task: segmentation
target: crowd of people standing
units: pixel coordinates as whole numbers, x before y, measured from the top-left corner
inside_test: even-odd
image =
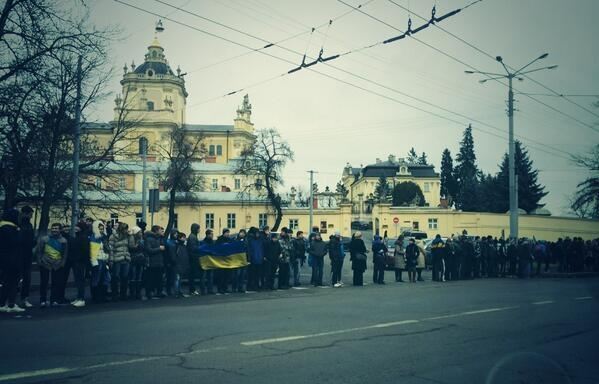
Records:
[[[370,261],[373,269],[373,284],[384,284],[385,269],[394,268],[396,282],[403,282],[403,272],[407,272],[409,282],[424,281],[421,274],[426,265],[423,243],[413,238],[399,237],[389,250],[386,239],[376,235],[368,250],[360,232],[355,232],[350,241],[344,241],[337,231],[326,242],[316,226],[306,237],[303,232],[282,228],[280,233],[271,233],[269,227],[242,229],[235,236],[226,228],[217,238],[209,227],[201,236],[199,223],[192,224],[188,235],[176,229],[166,234],[163,227],[154,224],[147,232],[145,222],[131,228],[125,223],[107,223],[89,218],[76,224],[74,237],[70,236],[70,228],[57,223],[52,224],[48,233],[36,239],[31,221],[33,209],[25,205],[20,211],[14,209],[4,212],[0,226],[0,312],[22,312],[34,305],[29,300],[33,261],[37,260],[40,278],[40,307],[70,305],[83,308],[90,299],[95,303],[111,301],[159,299],[166,297],[180,298],[195,295],[214,295],[289,288],[302,285],[301,270],[306,261],[312,270],[310,284],[316,287],[324,286],[324,267],[327,254],[330,262],[330,286],[343,287],[342,274],[345,257],[349,254],[354,286],[364,286],[363,275]],[[464,234],[443,240],[438,234],[430,246],[433,281],[446,281],[484,277],[528,276],[548,270],[550,264],[557,263],[560,271],[569,272],[585,270],[599,271],[599,239],[585,242],[579,238],[547,242],[524,239],[508,241],[491,237],[472,237]],[[242,243],[246,261],[235,268],[201,268],[202,246],[233,242]],[[66,299],[66,287],[72,271],[78,296],[73,300]],[[183,279],[188,282],[186,291],[182,285]],[[89,298],[85,293],[89,285]]]

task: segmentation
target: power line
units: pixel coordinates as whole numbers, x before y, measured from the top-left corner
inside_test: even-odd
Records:
[[[265,52],[235,41],[182,22],[136,6],[120,0],[114,0],[114,1],[130,7],[142,12],[153,15],[208,35],[259,53],[293,65],[293,62],[284,58]],[[384,94],[365,88],[361,86],[336,77],[316,70],[312,68],[307,68],[311,71],[327,78],[337,81],[355,88],[400,104],[457,124],[463,126],[465,123],[422,108],[399,100]],[[566,157],[557,154],[529,144],[529,147],[542,151],[554,156],[566,159]],[[489,131],[476,127],[472,128],[478,131],[483,132],[501,139],[505,139],[504,137]],[[222,96],[212,99],[213,100],[234,94],[249,87],[249,86],[230,92]],[[278,78],[285,76],[287,74],[283,74],[261,81],[255,84],[260,84]],[[373,83],[373,84],[379,84],[370,80],[354,74],[348,71],[342,70],[346,73]],[[471,119],[467,116],[445,109],[450,112],[468,120],[477,121]],[[538,143],[555,151],[567,153],[563,151],[553,148],[542,143]],[[431,103],[429,104],[444,111],[443,107],[439,107]],[[535,141],[522,136],[518,136],[529,141]],[[288,50],[297,54],[299,52],[285,48]],[[494,127],[495,130],[503,131],[498,128]]]
[[[502,129],[460,113],[452,111],[448,109],[427,101],[413,96],[365,77],[343,69],[326,62],[327,59],[322,59],[322,48],[319,57],[315,59],[309,56],[304,52],[302,61],[302,65],[294,70],[288,72],[289,75],[306,66],[305,61],[306,57],[316,60],[311,63],[321,60],[327,65],[336,70],[351,76],[370,83],[399,94],[403,96],[438,109],[443,111],[480,124],[503,133]],[[183,12],[226,28],[260,41],[268,43],[268,40],[245,32],[222,23],[170,4],[162,0],[154,0],[157,2],[179,10]],[[192,107],[224,97],[229,96],[247,89],[285,76],[285,73],[241,88],[237,90],[218,97],[190,105]],[[547,147],[554,151],[561,152],[569,156],[569,153],[555,147],[550,146],[538,141],[518,135],[519,138]],[[280,48],[295,54],[302,55],[302,53],[277,44]],[[452,11],[438,19],[443,19],[449,17],[448,15],[454,14],[461,10],[469,6]],[[321,24],[320,26],[328,25],[329,28],[333,20],[332,18],[328,23]],[[360,6],[356,7],[351,6],[353,10],[357,10],[361,12]],[[435,20],[435,15],[433,11],[431,20]],[[476,3],[479,1],[473,1],[471,5]],[[349,14],[347,12],[339,17]],[[345,4],[342,0],[338,0]],[[311,33],[315,30],[313,28]]]
[[[572,104],[599,118],[599,114],[598,114],[568,98],[571,96],[562,94],[552,89],[527,75],[524,75],[524,77],[552,93],[552,95],[561,97]],[[440,26],[435,24],[437,28],[479,52],[495,61],[495,57],[489,53]],[[389,2],[402,9],[407,11],[424,20],[427,19],[422,16],[417,14],[393,0],[386,0]],[[532,97],[534,94],[519,93],[533,100],[546,106],[546,104]],[[588,126],[586,123],[582,123],[591,129],[595,130],[592,126]],[[508,66],[508,68],[514,70],[515,68]],[[577,118],[575,120],[580,122]]]
[[[230,26],[224,24],[183,8],[182,6],[177,6],[161,0],[153,0],[159,3],[174,9],[188,14],[222,27],[266,43],[268,43],[262,47],[253,49],[248,52],[233,56],[228,58],[201,68],[189,71],[187,73],[192,73],[201,70],[233,60],[240,57],[272,47],[277,46],[286,50],[286,48],[278,46],[280,45],[278,44],[291,40],[308,33],[312,33],[325,26],[330,26],[330,21],[336,21],[354,12],[354,8],[335,17],[328,22],[323,23],[317,26],[305,31],[296,34],[275,42],[271,42],[262,38]],[[358,5],[357,9],[370,3],[375,0],[370,0],[362,4]],[[115,1],[119,2],[121,1],[115,0]]]
[[[538,93],[518,93],[516,94],[528,95],[537,96],[558,97],[588,97],[599,98],[599,94],[558,94]]]

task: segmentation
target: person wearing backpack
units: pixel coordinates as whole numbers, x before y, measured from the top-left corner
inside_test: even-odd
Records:
[[[387,247],[383,242],[380,236],[376,235],[372,245],[374,270],[373,275],[373,283],[378,284],[384,285],[385,258],[388,251]]]

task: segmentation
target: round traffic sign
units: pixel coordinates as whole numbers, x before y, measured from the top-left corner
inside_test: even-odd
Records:
[[[398,217],[394,217],[393,219],[393,223],[396,224],[400,223],[399,222],[399,218]]]

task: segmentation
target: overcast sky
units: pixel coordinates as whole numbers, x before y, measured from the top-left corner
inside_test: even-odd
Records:
[[[419,153],[425,151],[438,172],[442,150],[447,146],[455,158],[465,125],[472,123],[479,168],[494,174],[507,147],[506,86],[496,82],[479,83],[480,76],[463,74],[467,68],[499,73],[503,70],[496,61],[437,28],[431,27],[410,38],[349,54],[329,62],[336,68],[321,64],[312,67],[317,73],[305,69],[290,75],[277,77],[291,69],[293,65],[164,19],[165,31],[158,36],[171,66],[187,72],[186,85],[188,93],[187,123],[208,124],[231,124],[244,94],[249,92],[255,127],[276,127],[295,151],[295,161],[285,170],[286,188],[296,185],[308,186],[308,169],[317,170],[316,180],[320,186],[335,186],[347,161],[354,166],[370,164],[391,154],[404,158],[412,145]],[[263,39],[259,40],[227,29],[152,0],[121,0],[139,7],[249,47],[260,48],[268,42],[285,41],[262,52],[299,64],[307,48],[308,56],[316,56],[324,42],[324,56],[342,53],[385,40],[400,33],[384,23],[402,30],[407,28],[408,12],[386,0],[343,0],[380,20],[375,20],[335,0],[163,0],[168,3]],[[533,79],[563,94],[598,94],[599,26],[595,19],[599,12],[599,0],[484,0],[441,22],[441,27],[492,56],[501,55],[509,66],[519,68],[546,51],[550,55],[538,65],[559,65],[558,69],[530,74]],[[568,154],[583,153],[598,141],[599,109],[590,106],[597,98],[571,97],[589,112],[559,97],[533,96],[554,110],[518,93],[516,99],[515,130],[525,144],[550,194],[543,200],[554,214],[566,214],[569,197],[586,174],[568,161]],[[90,1],[93,22],[99,26],[119,25],[123,32],[121,41],[114,44],[110,57],[118,69],[126,62],[140,64],[152,38],[157,17],[111,0]],[[428,17],[435,3],[438,16],[468,4],[470,0],[393,0],[398,4],[411,9],[414,29],[423,23],[415,14]],[[515,85],[519,92],[547,94],[547,90],[527,79]],[[112,100],[99,106],[95,118],[106,121],[112,118]],[[310,28],[326,24],[334,19],[330,28],[322,27],[311,35]],[[120,70],[114,80],[114,90],[119,91]],[[241,88],[247,89],[232,96],[218,97]]]

